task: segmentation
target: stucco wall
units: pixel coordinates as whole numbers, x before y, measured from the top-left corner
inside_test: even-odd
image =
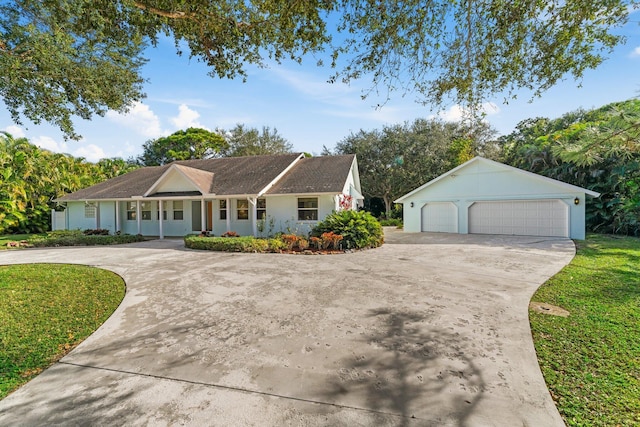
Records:
[[[569,234],[572,239],[585,239],[585,192],[574,191],[563,185],[540,179],[512,170],[507,170],[499,165],[476,162],[407,197],[403,202],[404,230],[408,232],[421,232],[421,209],[426,203],[448,201],[454,203],[458,209],[458,232],[464,234],[468,233],[468,214],[469,208],[475,201],[515,200],[560,199],[569,206]],[[580,201],[579,205],[575,205],[573,200],[578,197]]]
[[[318,221],[298,221],[297,196],[267,196],[266,201],[267,220],[262,235],[273,234],[280,231],[301,234],[307,234]],[[173,220],[173,207],[171,201],[166,201],[167,220],[163,220],[163,236],[182,236],[200,231],[202,227],[200,223],[193,225],[193,207],[198,210],[196,217],[200,219],[200,202],[195,203],[191,200],[183,200],[183,220]],[[84,229],[97,227],[96,218],[85,218],[84,202],[68,202],[67,207],[69,218],[69,229]],[[231,198],[228,213],[230,220],[229,230],[234,231],[240,235],[253,235],[252,221],[254,213],[251,204],[249,204],[249,220],[237,220],[237,198]],[[99,203],[99,227],[109,229],[111,233],[116,233],[116,201],[104,201]],[[158,201],[151,201],[151,220],[140,220],[141,229],[139,233],[149,236],[159,236]],[[120,232],[124,233],[133,234],[138,234],[137,220],[127,220],[127,201],[119,201]],[[318,218],[322,219],[335,210],[335,195],[305,195],[304,197],[318,197]],[[212,233],[219,236],[227,231],[227,220],[220,220],[220,204],[218,199],[212,201]]]

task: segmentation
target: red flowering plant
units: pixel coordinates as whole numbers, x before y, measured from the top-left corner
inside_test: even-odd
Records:
[[[296,243],[299,239],[297,235],[293,234],[283,234],[281,235],[281,239],[287,246],[287,250],[292,250]]]
[[[339,210],[343,211],[347,210],[351,210],[353,206],[353,196],[345,194],[341,194],[339,197]]]
[[[325,249],[333,248],[334,249],[339,249],[338,246],[339,242],[343,239],[343,236],[339,234],[335,234],[334,232],[326,232],[321,235],[321,240],[322,248]]]

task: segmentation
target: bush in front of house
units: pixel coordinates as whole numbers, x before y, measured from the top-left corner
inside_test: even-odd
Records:
[[[335,212],[328,216],[314,227],[311,233],[312,237],[322,238],[323,234],[328,233],[332,233],[343,236],[340,245],[346,249],[360,249],[378,247],[384,242],[383,231],[381,226],[377,219],[368,212],[364,211],[360,211],[344,210],[346,211]]]
[[[29,239],[29,243],[36,247],[82,246],[113,245],[144,241],[143,237],[139,235],[122,234],[118,235],[90,234],[88,235],[79,230],[70,230],[66,231],[55,231],[49,232],[44,235],[35,236]]]
[[[267,252],[270,248],[269,240],[265,239],[260,239],[249,236],[235,237],[231,238],[227,237],[203,237],[192,235],[184,237],[185,247],[193,249],[230,252]]]

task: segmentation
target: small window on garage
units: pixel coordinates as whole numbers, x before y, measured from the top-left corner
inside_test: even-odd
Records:
[[[84,214],[85,218],[95,218],[96,216],[96,204],[92,202],[88,202],[90,203],[85,203],[84,210]]]

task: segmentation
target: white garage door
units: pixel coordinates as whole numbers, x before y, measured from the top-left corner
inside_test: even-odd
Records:
[[[422,209],[422,231],[429,232],[441,232],[458,233],[458,226],[457,228],[458,221],[457,208],[455,204],[451,202],[433,202],[425,205]]]
[[[469,209],[469,233],[490,234],[523,235],[568,237],[568,206],[560,200],[525,200],[519,201],[476,202]]]

